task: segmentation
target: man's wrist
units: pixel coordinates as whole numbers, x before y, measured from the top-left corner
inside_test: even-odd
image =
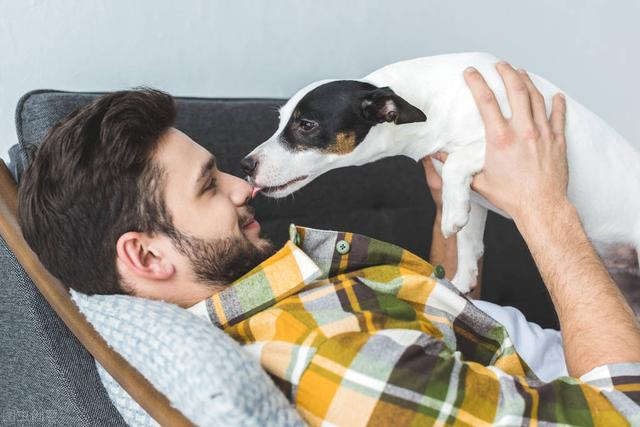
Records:
[[[436,212],[434,222],[434,228],[436,227],[440,227],[441,225],[442,216],[442,212],[440,209],[436,209]]]
[[[517,211],[513,212],[512,217],[518,229],[525,240],[532,238],[538,233],[544,230],[549,230],[550,223],[557,223],[557,221],[566,222],[580,222],[578,213],[574,205],[566,198],[560,198],[554,202],[548,202],[543,205],[523,207]]]

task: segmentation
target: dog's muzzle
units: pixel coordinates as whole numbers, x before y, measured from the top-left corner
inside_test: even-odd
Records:
[[[249,155],[244,158],[240,161],[240,165],[243,171],[247,176],[252,177],[254,174],[257,168],[258,164],[258,162],[253,156]]]

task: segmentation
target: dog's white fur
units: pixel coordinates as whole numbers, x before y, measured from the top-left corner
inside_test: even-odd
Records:
[[[388,86],[397,94],[424,112],[428,118],[426,122],[398,125],[386,123],[373,127],[365,139],[350,153],[341,155],[322,153],[316,149],[293,151],[283,148],[278,138],[300,99],[312,89],[331,80],[315,82],[296,93],[280,110],[280,125],[274,135],[250,153],[260,162],[253,181],[260,186],[277,186],[304,175],[309,177],[270,195],[274,197],[283,197],[299,189],[318,176],[332,169],[368,163],[387,156],[404,155],[417,161],[440,150],[450,154],[441,171],[443,182],[443,208],[442,231],[446,237],[457,232],[458,266],[453,282],[461,292],[468,292],[475,282],[477,274],[477,261],[483,252],[483,237],[487,208],[505,215],[469,188],[473,175],[483,168],[485,147],[484,126],[471,94],[463,79],[463,70],[471,65],[479,70],[495,94],[505,117],[511,116],[504,85],[495,68],[497,58],[487,53],[463,53],[421,58],[388,65],[359,80],[381,87]],[[592,240],[604,243],[623,243],[633,245],[640,255],[640,152],[594,114],[567,96],[567,114],[566,135],[570,180],[567,194],[578,210],[585,229]],[[540,77],[530,74],[533,81],[545,98],[549,113],[551,98],[560,89]]]

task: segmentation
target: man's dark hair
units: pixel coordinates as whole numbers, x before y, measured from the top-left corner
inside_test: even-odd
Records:
[[[163,134],[175,123],[176,110],[173,97],[163,92],[147,88],[109,93],[71,114],[51,129],[34,153],[19,186],[19,222],[25,238],[47,269],[69,287],[88,294],[107,294],[128,293],[122,286],[116,267],[116,241],[126,231],[157,233],[167,226],[167,213],[162,194],[163,171],[153,160],[153,155]]]

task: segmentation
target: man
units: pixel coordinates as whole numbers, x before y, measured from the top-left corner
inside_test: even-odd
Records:
[[[540,381],[516,351],[529,354],[523,358],[544,365],[539,357],[547,349],[518,338],[524,332],[513,329],[511,335],[485,311],[499,318],[504,312],[495,307],[474,305],[445,281],[435,278],[433,266],[396,246],[353,234],[291,227],[291,241],[277,252],[259,234],[260,229],[248,205],[253,189],[244,181],[219,171],[212,156],[172,126],[175,113],[171,97],[156,91],[121,92],[104,96],[54,128],[36,153],[19,189],[20,222],[25,236],[47,268],[69,286],[85,293],[125,293],[177,303],[221,327],[257,358],[310,424],[429,424],[508,425],[543,422],[579,425],[640,423],[640,333],[636,320],[595,254],[566,195],[567,173],[564,140],[564,100],[557,95],[548,121],[542,98],[526,75],[503,63],[497,65],[507,88],[513,117],[506,120],[481,76],[472,69],[464,73],[487,128],[486,168],[474,179],[474,188],[513,217],[531,250],[558,311],[569,375],[548,383]],[[449,264],[450,243],[436,237],[434,255]],[[437,188],[428,158],[424,164],[432,190]]]

